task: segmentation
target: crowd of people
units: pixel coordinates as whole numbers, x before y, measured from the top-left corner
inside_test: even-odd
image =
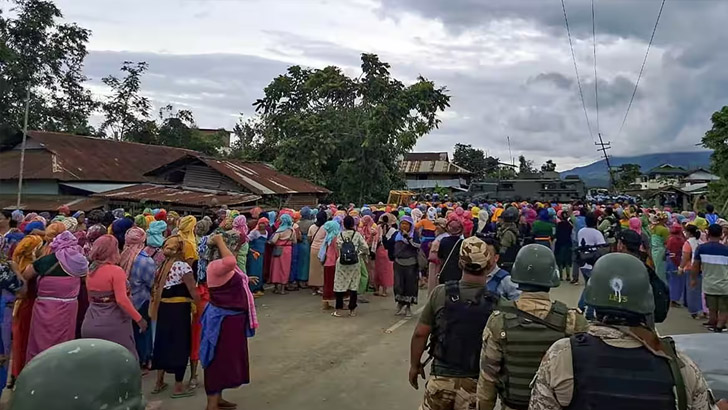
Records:
[[[308,290],[334,318],[354,317],[369,297],[394,297],[396,315],[411,317],[422,288],[430,294],[416,333],[420,342],[433,335],[434,368],[471,381],[467,390],[474,394],[482,370],[480,360],[462,355],[484,345],[480,334],[498,335],[510,326],[509,315],[489,333],[481,311],[459,327],[464,335],[477,334],[476,342],[462,338],[453,343],[467,345],[457,358],[448,357],[434,334],[443,311],[461,296],[491,298],[482,305],[488,319],[492,310],[529,311],[542,321],[566,319],[544,341],[546,348],[561,337],[584,331],[587,319],[600,319],[599,306],[592,305],[587,287],[579,303],[587,318],[561,305],[554,311],[547,290],[562,281],[589,283],[602,258],[603,250],[630,254],[640,260],[649,278],[655,305],[648,321],[653,326],[668,313],[661,300],[674,307],[685,306],[696,319],[707,318],[706,326],[717,333],[725,330],[728,312],[728,222],[718,217],[709,205],[705,213],[673,212],[669,209],[645,209],[629,204],[594,204],[413,202],[407,206],[380,205],[331,205],[265,211],[258,207],[241,212],[223,207],[198,215],[180,215],[174,211],[146,208],[136,216],[122,210],[74,212],[63,206],[56,214],[9,212],[0,217],[0,284],[3,308],[0,335],[4,367],[0,368],[0,383],[12,384],[29,361],[47,349],[67,341],[83,338],[105,339],[125,347],[138,361],[141,369],[158,371],[153,396],[166,391],[165,374],[174,374],[173,399],[195,395],[201,363],[209,410],[236,408],[221,396],[223,391],[250,381],[247,342],[258,326],[254,299]],[[515,409],[523,407],[523,388],[513,396]],[[549,271],[551,259],[556,278],[528,278]],[[491,379],[496,387],[501,366],[493,362]],[[533,259],[526,265],[519,257],[527,248]],[[430,383],[427,392],[435,394],[437,383]],[[536,367],[542,356],[528,359]],[[413,365],[415,380],[421,369]]]

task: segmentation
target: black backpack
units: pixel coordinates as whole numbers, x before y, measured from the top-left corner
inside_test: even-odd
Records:
[[[339,260],[342,265],[353,265],[358,263],[359,259],[357,251],[352,239],[343,237],[343,234],[340,234],[343,241],[342,248],[341,246],[340,256]]]

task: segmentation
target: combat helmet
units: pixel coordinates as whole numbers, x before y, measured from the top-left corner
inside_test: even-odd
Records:
[[[141,392],[142,382],[138,361],[126,348],[113,342],[97,339],[79,339],[60,344],[46,350],[31,360],[18,377],[15,390],[9,408],[11,410],[99,410],[142,410],[146,406]]]
[[[519,210],[515,207],[511,206],[504,210],[501,216],[502,216],[504,222],[513,223],[517,222],[519,218]]]
[[[557,264],[553,253],[550,248],[539,244],[529,244],[521,248],[517,255],[511,271],[511,279],[514,283],[532,285],[552,288],[560,286],[560,279]]]
[[[642,261],[631,255],[624,253],[611,253],[600,258],[595,264],[590,278],[585,290],[585,298],[586,304],[597,309],[601,308],[617,310],[643,315],[654,314],[655,304],[648,272]]]

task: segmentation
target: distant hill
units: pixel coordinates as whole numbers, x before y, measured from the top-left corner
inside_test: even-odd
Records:
[[[701,167],[705,168],[709,168],[711,151],[698,151],[696,152],[686,152],[668,153],[650,154],[631,157],[610,157],[611,165],[616,166],[629,163],[640,164],[642,172],[646,172],[653,168],[666,163],[688,169],[693,169]],[[605,160],[601,160],[588,165],[560,172],[562,179],[568,175],[577,175],[581,177],[589,187],[602,186],[607,186],[609,182],[609,177],[606,170]]]

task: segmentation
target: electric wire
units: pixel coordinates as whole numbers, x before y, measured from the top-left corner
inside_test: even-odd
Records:
[[[589,133],[593,140],[595,140],[594,137],[589,119],[584,98],[583,91],[581,83],[574,50],[573,43],[572,39],[565,5],[564,0],[561,0],[562,7],[570,48],[576,76],[578,87],[580,97]]]

